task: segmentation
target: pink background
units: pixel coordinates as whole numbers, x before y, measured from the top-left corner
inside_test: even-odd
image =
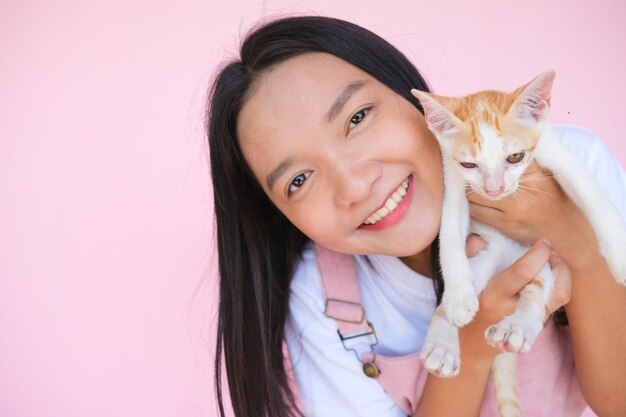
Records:
[[[215,279],[211,190],[202,122],[206,89],[216,64],[233,53],[244,30],[262,17],[282,13],[326,14],[351,20],[377,32],[399,47],[415,62],[437,92],[450,95],[469,93],[483,88],[514,89],[548,67],[557,70],[551,121],[582,125],[600,134],[624,164],[626,157],[623,99],[626,95],[625,5],[620,0],[566,0],[511,2],[487,1],[342,1],[231,1],[227,2],[142,0],[110,2],[56,0],[47,2],[3,0],[0,9],[0,415],[9,417],[138,416],[214,416],[212,367]]]

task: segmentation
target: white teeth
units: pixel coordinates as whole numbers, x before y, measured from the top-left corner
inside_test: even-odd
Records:
[[[390,212],[394,210],[398,205],[398,203],[391,198],[390,198],[386,201],[385,206]]]
[[[367,224],[375,224],[384,218],[396,209],[399,204],[407,194],[407,190],[409,183],[408,177],[402,183],[392,194],[385,202],[384,206],[368,217],[364,223]]]

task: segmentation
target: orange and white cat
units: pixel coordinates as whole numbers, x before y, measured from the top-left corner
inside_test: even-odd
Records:
[[[511,93],[486,91],[459,98],[445,97],[415,90],[411,92],[420,100],[430,130],[435,134],[441,148],[444,173],[444,198],[440,234],[440,259],[445,288],[441,305],[433,316],[421,354],[425,367],[439,376],[455,376],[460,370],[458,327],[470,322],[478,309],[478,295],[491,277],[517,260],[528,248],[516,243],[489,226],[470,221],[466,191],[467,185],[480,196],[491,199],[501,199],[519,191],[521,177],[533,159],[551,172],[564,191],[585,213],[597,236],[601,253],[605,257],[616,280],[626,285],[626,229],[618,212],[577,157],[562,145],[555,130],[545,123],[550,108],[551,90],[556,73],[547,71]],[[554,277],[547,263],[535,279],[522,290],[517,308],[513,314],[487,329],[484,336],[491,345],[508,343],[516,352],[528,351],[544,326],[546,307],[554,285]],[[500,353],[493,364],[494,383],[501,388],[495,393],[501,414],[507,417],[520,415],[515,390],[515,353]],[[488,242],[488,247],[469,260],[465,251],[466,238],[469,232],[477,233]]]

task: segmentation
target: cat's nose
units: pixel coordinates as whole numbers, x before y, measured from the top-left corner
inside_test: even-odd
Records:
[[[486,193],[490,196],[497,196],[501,194],[504,190],[504,180],[502,174],[497,172],[495,173],[491,173],[485,176],[483,186]]]
[[[491,196],[496,196],[500,195],[503,191],[503,186],[502,188],[496,189],[485,189],[486,192]]]

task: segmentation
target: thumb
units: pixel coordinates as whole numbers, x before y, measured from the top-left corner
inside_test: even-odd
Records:
[[[515,295],[521,291],[530,281],[537,276],[543,267],[548,261],[551,255],[550,241],[542,239],[538,241],[522,256],[510,266],[492,279],[493,283],[491,290],[494,296],[501,297],[510,297]]]
[[[555,283],[553,291],[547,307],[547,311],[548,315],[553,313],[561,307],[567,304],[571,300],[572,283],[571,272],[568,265],[565,262],[557,253],[553,251],[549,260],[555,277]]]
[[[479,252],[487,247],[488,243],[477,234],[472,233],[467,236],[466,242],[466,255],[469,257],[473,257]]]

